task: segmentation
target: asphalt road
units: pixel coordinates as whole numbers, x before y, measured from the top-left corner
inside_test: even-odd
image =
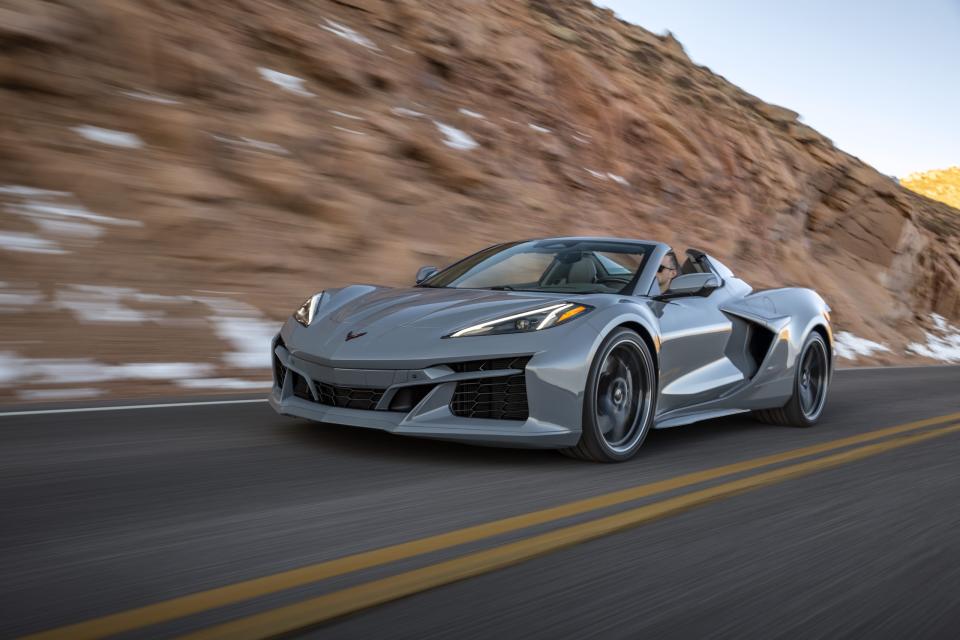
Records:
[[[256,614],[272,615],[283,607],[315,597],[368,596],[395,576],[515,543],[635,508],[651,508],[699,489],[721,491],[730,477],[720,477],[444,548],[427,544],[422,554],[364,565],[319,581],[290,579],[274,590],[253,579],[595,496],[960,411],[960,367],[839,371],[822,423],[809,431],[768,425],[737,417],[652,433],[637,459],[617,466],[572,461],[550,452],[489,449],[417,440],[278,417],[265,403],[254,403],[0,417],[0,637],[10,637],[93,619],[190,594],[242,582],[243,587],[225,600],[181,618],[177,604],[152,626],[131,625],[124,637],[168,637]],[[497,569],[370,607],[298,632],[317,638],[514,638],[653,637],[956,638],[960,633],[960,432],[955,431],[779,481],[716,496],[692,507]],[[904,434],[930,433],[943,426],[932,422]],[[767,467],[743,471],[732,478],[754,477]],[[847,445],[848,451],[890,438]],[[80,637],[76,627],[60,636]]]

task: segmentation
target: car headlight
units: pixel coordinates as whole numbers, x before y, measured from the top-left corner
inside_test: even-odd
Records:
[[[565,302],[554,304],[472,325],[454,332],[447,336],[452,338],[459,337],[531,332],[545,329],[566,323],[591,311],[593,307],[581,304]]]
[[[324,294],[321,292],[312,296],[306,300],[302,304],[293,315],[294,319],[304,327],[308,327],[312,322],[315,317],[317,309]]]

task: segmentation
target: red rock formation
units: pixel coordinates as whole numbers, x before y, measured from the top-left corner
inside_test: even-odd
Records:
[[[886,360],[898,360],[928,311],[960,319],[960,218],[955,210],[911,193],[835,146],[786,107],[767,104],[690,61],[677,41],[622,22],[584,0],[417,1],[349,0],[311,3],[203,0],[14,0],[0,10],[0,183],[70,192],[89,212],[143,223],[102,227],[100,237],[53,237],[66,254],[0,251],[4,281],[34,283],[50,298],[63,283],[109,284],[165,293],[221,290],[281,317],[312,290],[358,281],[405,285],[421,263],[440,264],[499,240],[557,234],[603,234],[660,239],[713,252],[758,286],[801,285],[819,289],[835,309],[837,324],[893,348]],[[84,350],[118,361],[139,357],[171,358],[180,350],[168,327],[79,325],[68,337],[59,318],[27,309],[5,316],[3,339],[29,334],[43,343],[21,349],[42,356],[83,335]],[[0,230],[37,233],[36,221],[11,212],[19,196],[0,193]],[[131,148],[83,138],[74,127],[91,126],[133,134],[141,144]],[[183,333],[210,359],[221,346],[198,329]]]

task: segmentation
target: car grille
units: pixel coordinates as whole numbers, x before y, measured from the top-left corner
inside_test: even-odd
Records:
[[[531,356],[512,357],[470,361],[446,364],[456,373],[502,371],[504,375],[457,382],[450,405],[451,412],[458,417],[522,421],[527,419],[529,414],[524,370]],[[293,396],[328,406],[372,411],[376,409],[387,390],[380,388],[354,387],[334,385],[317,380],[312,381],[318,397],[314,399],[307,379],[295,371],[289,371],[274,356],[274,373],[281,385],[284,377],[290,373]],[[401,388],[393,397],[388,411],[409,411],[421,401],[436,385],[430,384]]]
[[[485,371],[508,369],[516,369],[523,370],[532,356],[522,356],[518,357],[512,357],[449,363],[446,366],[450,367],[453,371],[459,373]]]
[[[366,411],[372,411],[376,409],[386,389],[372,389],[368,387],[341,387],[316,380],[312,382],[317,391],[318,400],[314,400],[307,379],[298,373],[291,372],[292,378],[293,395],[304,400],[308,400],[331,407],[340,407],[346,409],[362,409]]]
[[[512,420],[526,420],[528,416],[528,408],[525,378],[525,374],[521,373],[507,376],[486,378],[458,382],[450,406],[451,412],[458,417]]]
[[[314,385],[317,391],[318,399],[314,400],[305,377],[293,372],[293,395],[302,399],[313,401],[323,405],[343,408],[367,410],[375,410],[379,402],[385,393],[385,389],[337,386],[315,380]]]
[[[368,410],[375,410],[386,389],[364,388],[336,386],[321,382],[315,380],[315,384],[318,394],[320,404],[344,408]]]

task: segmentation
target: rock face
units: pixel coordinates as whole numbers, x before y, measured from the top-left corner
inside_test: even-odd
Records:
[[[499,240],[559,234],[615,235],[662,239],[681,249],[692,245],[717,255],[756,286],[813,286],[829,300],[839,327],[889,346],[876,360],[897,361],[932,311],[952,320],[960,319],[960,217],[953,209],[914,194],[836,147],[786,107],[767,104],[689,60],[677,40],[652,34],[582,0],[453,0],[449,2],[365,0],[313,2],[118,0],[8,0],[0,10],[0,259],[5,286],[31,289],[34,303],[6,308],[0,351],[22,357],[94,355],[109,362],[199,359],[228,371],[221,342],[199,324],[179,335],[173,310],[140,323],[77,317],[73,309],[38,314],[68,285],[124,287],[142,296],[223,295],[282,319],[307,293],[350,282],[410,283],[418,265],[444,263]],[[36,209],[51,199],[22,188],[60,192],[57,211]]]
[[[909,175],[900,181],[901,185],[915,192],[956,208],[960,209],[960,166],[954,166],[945,169],[914,173]]]

